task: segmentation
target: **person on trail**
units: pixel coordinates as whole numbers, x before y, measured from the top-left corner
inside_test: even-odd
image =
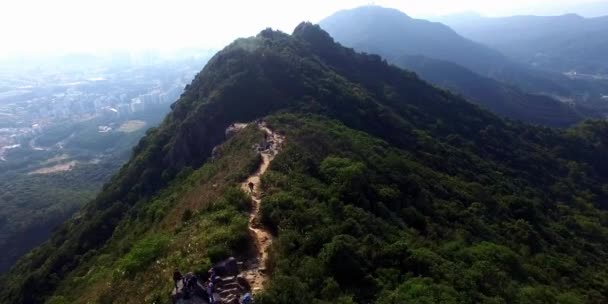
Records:
[[[214,295],[213,297],[214,289],[214,284],[211,282],[209,282],[207,286],[207,293],[209,297],[209,304],[214,304]]]
[[[178,292],[178,282],[181,280],[183,280],[183,277],[180,271],[176,268],[175,269],[173,275],[173,277],[176,293]]]
[[[195,276],[197,275],[189,275],[191,276],[185,275],[188,277],[185,283],[185,287],[191,290],[192,290],[195,288],[197,280],[199,279]]]
[[[254,187],[255,186],[253,182],[249,182],[248,185],[249,188],[251,193],[253,193]]]
[[[215,268],[216,267],[212,267],[208,272],[209,276],[209,281],[212,283],[216,283],[216,279],[217,275]]]

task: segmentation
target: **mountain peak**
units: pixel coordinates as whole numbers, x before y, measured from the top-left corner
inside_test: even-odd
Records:
[[[325,31],[318,25],[307,22],[302,22],[294,29],[293,36],[300,39],[304,40],[313,45],[318,46],[324,45],[326,46],[335,44],[334,39]]]
[[[586,19],[578,14],[574,13],[569,13],[567,14],[562,15],[563,18],[576,19]]]
[[[399,10],[394,8],[390,8],[377,5],[368,5],[342,11],[343,13],[347,13],[368,14],[368,16],[373,18],[377,18],[381,16],[390,17],[396,17],[413,19],[409,15]]]
[[[286,34],[282,32],[277,30],[273,30],[273,29],[269,27],[261,31],[257,36],[258,37],[260,37],[268,39],[274,39],[284,37]]]

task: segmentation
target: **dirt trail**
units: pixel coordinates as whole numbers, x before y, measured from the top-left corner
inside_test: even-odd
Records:
[[[260,178],[266,171],[273,160],[280,150],[285,137],[270,130],[264,122],[259,122],[258,127],[266,133],[266,140],[258,149],[262,159],[262,163],[256,172],[247,178],[240,186],[243,190],[251,195],[252,203],[248,226],[256,244],[257,255],[255,259],[246,263],[246,270],[242,273],[249,283],[253,292],[258,291],[262,289],[267,278],[265,266],[268,259],[268,250],[272,242],[272,236],[269,231],[264,228],[261,223],[259,214],[261,201]],[[249,183],[253,183],[254,187],[250,192]]]

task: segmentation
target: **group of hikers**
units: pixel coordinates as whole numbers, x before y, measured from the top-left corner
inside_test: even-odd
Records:
[[[182,282],[181,295],[182,299],[188,299],[192,297],[192,295],[197,295],[207,299],[210,304],[222,304],[221,300],[218,301],[214,296],[217,292],[216,287],[219,277],[216,272],[215,267],[212,267],[208,272],[208,279],[203,284],[199,284],[199,277],[193,273],[187,273],[184,277],[177,267],[174,271],[173,276],[174,285],[176,294],[180,291],[179,282]],[[254,302],[251,293],[247,292],[239,300],[239,304],[253,304]]]

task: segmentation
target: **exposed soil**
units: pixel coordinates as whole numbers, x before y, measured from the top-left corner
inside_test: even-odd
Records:
[[[77,161],[72,161],[64,163],[63,163],[52,166],[39,169],[28,173],[29,175],[44,174],[49,174],[61,172],[71,171],[78,163]]]
[[[250,193],[252,201],[252,206],[249,218],[249,229],[255,242],[257,256],[252,260],[246,263],[246,270],[242,273],[249,283],[254,293],[262,289],[267,279],[266,268],[265,266],[268,259],[268,250],[272,242],[272,236],[270,232],[262,226],[259,216],[262,195],[260,184],[260,177],[265,173],[273,159],[279,152],[285,138],[269,129],[264,122],[260,122],[257,126],[266,133],[266,139],[258,149],[262,158],[262,162],[258,170],[244,181],[240,186],[245,192]],[[250,189],[249,183],[253,183],[253,190]]]

